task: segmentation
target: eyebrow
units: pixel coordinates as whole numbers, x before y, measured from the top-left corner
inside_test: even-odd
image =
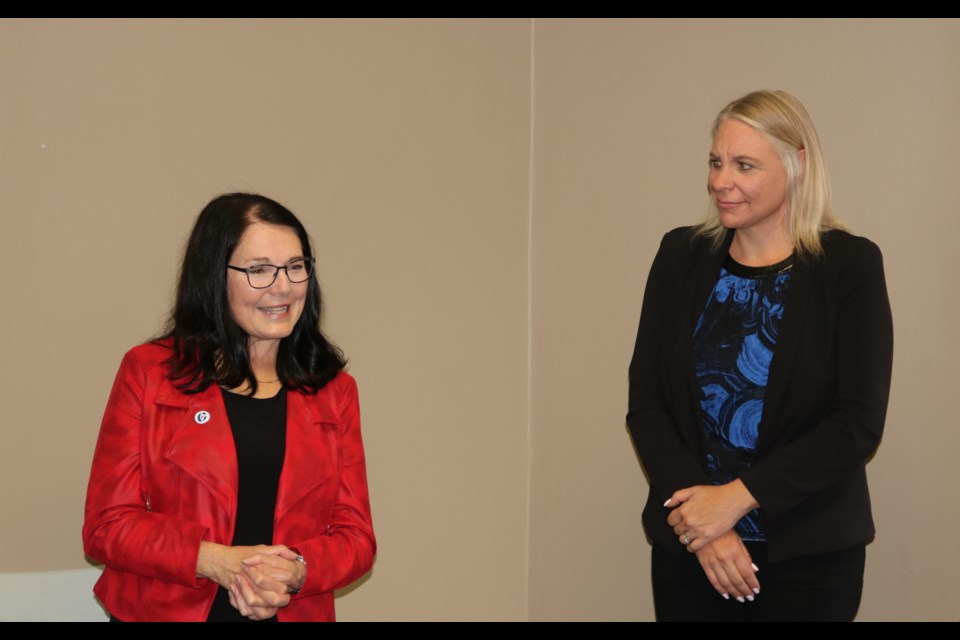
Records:
[[[750,156],[744,155],[733,156],[733,160],[738,162],[743,161],[748,161],[754,164],[760,164],[759,159]],[[710,151],[709,156],[710,159],[722,159],[716,154]]]
[[[249,258],[244,262],[269,263],[271,263],[271,259],[267,257],[262,256],[260,257],[253,257]],[[303,260],[306,256],[301,255],[292,257],[286,261],[287,264],[299,260]]]

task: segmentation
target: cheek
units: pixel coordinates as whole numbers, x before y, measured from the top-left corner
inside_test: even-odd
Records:
[[[249,309],[255,305],[258,296],[251,294],[251,289],[247,286],[239,286],[234,281],[228,282],[227,292],[228,306],[231,316],[235,322],[241,322],[245,315],[249,313]]]
[[[765,180],[753,180],[744,182],[743,190],[750,195],[751,199],[756,202],[762,202],[774,199],[777,191],[775,184]]]
[[[307,294],[305,290],[302,295],[298,297],[296,302],[297,312],[297,320],[302,315],[306,305]]]
[[[771,184],[770,184],[767,190],[766,195],[771,204],[778,204],[783,203],[786,199],[786,187],[785,182],[777,181]]]
[[[242,296],[236,291],[236,286],[228,285],[227,289],[227,293],[228,305],[231,312],[235,314],[237,308],[242,300]]]

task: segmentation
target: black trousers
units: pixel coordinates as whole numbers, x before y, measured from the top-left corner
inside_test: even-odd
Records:
[[[685,552],[679,558],[655,544],[652,553],[652,572],[655,612],[658,621],[853,621],[861,600],[865,560],[865,544],[836,552],[800,558],[774,564],[768,562],[765,543],[746,542],[754,563],[761,569],[757,575],[761,591],[752,602],[741,603],[733,598],[726,600],[713,588],[694,554]]]

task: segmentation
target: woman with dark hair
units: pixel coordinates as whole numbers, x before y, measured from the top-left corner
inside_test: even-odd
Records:
[[[658,620],[853,620],[860,603],[866,544],[875,534],[864,467],[879,445],[884,425],[892,363],[893,330],[880,249],[869,240],[849,234],[834,215],[819,138],[805,107],[793,96],[781,91],[756,91],[729,103],[714,120],[707,185],[711,206],[703,223],[666,233],[647,280],[635,349],[630,369],[628,426],[651,487],[642,522],[651,541],[654,602]]]
[[[168,334],[128,352],[121,363],[101,425],[88,488],[83,536],[86,553],[106,566],[94,592],[115,621],[334,620],[333,590],[349,585],[371,568],[376,546],[371,523],[356,384],[344,370],[345,360],[319,329],[322,306],[308,234],[298,219],[285,207],[264,196],[235,193],[214,198],[200,213],[187,244]]]

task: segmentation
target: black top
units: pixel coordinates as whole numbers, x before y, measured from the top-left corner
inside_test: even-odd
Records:
[[[232,545],[273,544],[273,523],[279,480],[283,465],[285,450],[287,391],[282,389],[275,397],[263,399],[254,398],[221,390],[235,445],[239,474],[237,517]],[[220,586],[207,621],[248,621],[229,603],[229,593]]]

